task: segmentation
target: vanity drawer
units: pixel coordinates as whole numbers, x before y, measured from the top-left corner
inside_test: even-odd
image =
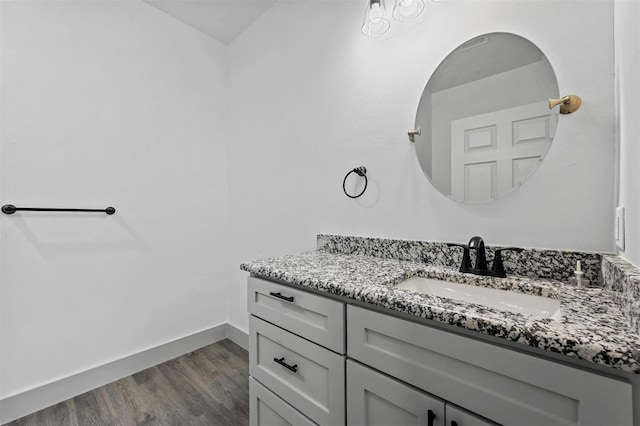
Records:
[[[250,404],[250,426],[285,426],[289,425],[312,426],[318,426],[313,422],[255,380],[250,377],[249,380]]]
[[[344,424],[345,414],[344,402],[345,398],[344,382],[345,374],[345,364],[344,357],[299,337],[254,316],[250,316],[250,356],[249,363],[250,375],[281,398],[318,424],[339,425]]]
[[[347,311],[348,356],[430,393],[502,424],[533,425],[618,425],[632,424],[631,384],[512,350],[503,348],[420,324],[349,305]]]
[[[341,354],[345,353],[344,321],[345,307],[343,303],[256,277],[248,277],[248,312],[256,316]]]

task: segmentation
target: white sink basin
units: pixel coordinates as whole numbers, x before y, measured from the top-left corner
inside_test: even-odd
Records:
[[[417,292],[482,305],[501,310],[508,311],[538,318],[547,318],[555,320],[561,320],[560,300],[539,296],[529,295],[510,291],[455,283],[415,276],[400,283],[395,287]]]

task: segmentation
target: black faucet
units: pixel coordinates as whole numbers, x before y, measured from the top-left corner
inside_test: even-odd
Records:
[[[522,252],[523,248],[511,247],[496,249],[494,259],[491,270],[489,270],[487,266],[485,246],[483,239],[478,236],[472,237],[467,245],[455,243],[448,243],[448,246],[454,246],[464,248],[462,264],[459,270],[460,272],[486,276],[491,276],[505,278],[506,274],[502,260],[502,251],[509,251]],[[472,268],[471,264],[470,250],[476,250],[475,264]]]

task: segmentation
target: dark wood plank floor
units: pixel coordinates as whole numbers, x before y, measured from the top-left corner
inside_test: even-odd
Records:
[[[248,373],[248,353],[228,339],[190,353],[47,408],[7,424],[11,426],[36,426],[143,425],[231,425],[248,425],[249,420]]]

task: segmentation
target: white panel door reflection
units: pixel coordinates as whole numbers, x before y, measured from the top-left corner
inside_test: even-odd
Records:
[[[519,186],[530,177],[540,164],[552,141],[550,131],[555,128],[557,114],[549,110],[547,101],[535,103],[464,118],[451,121],[451,198],[470,203],[482,203],[504,196]]]

